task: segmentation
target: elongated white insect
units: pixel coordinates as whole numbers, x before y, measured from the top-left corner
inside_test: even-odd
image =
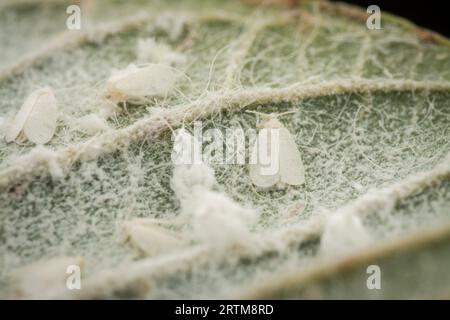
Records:
[[[37,262],[22,268],[14,272],[11,276],[11,284],[17,297],[17,298],[28,299],[44,299],[51,296],[53,293],[67,290],[67,279],[70,275],[70,267],[75,266],[79,267],[81,272],[84,264],[84,259],[80,257],[60,256],[44,261]]]
[[[281,115],[271,114],[270,115],[257,113],[265,118],[262,124],[258,126],[263,128],[259,131],[257,139],[251,151],[251,161],[249,169],[250,177],[254,185],[264,188],[268,188],[276,185],[280,187],[287,185],[302,185],[305,181],[305,172],[300,153],[294,140],[291,134],[277,118]]]
[[[44,144],[50,141],[53,136],[56,129],[58,114],[57,100],[56,99],[52,89],[48,87],[36,90],[26,99],[9,128],[5,136],[6,142],[11,142],[17,139],[22,132],[28,140],[36,144]]]
[[[105,97],[115,103],[123,102],[138,103],[146,102],[148,98],[165,96],[169,94],[175,86],[176,78],[176,73],[170,66],[163,64],[155,64],[151,63],[141,67],[131,64],[125,69],[115,72],[108,80],[106,85]]]
[[[123,230],[126,238],[135,249],[146,256],[153,256],[169,252],[184,245],[185,241],[174,232],[158,225],[153,221],[146,221],[146,219],[137,219],[123,223]]]
[[[92,135],[102,131],[105,131],[109,129],[109,127],[107,121],[103,118],[96,114],[90,114],[85,116],[78,119],[78,124],[80,128],[88,134]]]

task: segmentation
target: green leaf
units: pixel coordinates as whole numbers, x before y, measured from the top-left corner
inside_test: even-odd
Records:
[[[382,30],[368,30],[365,9],[319,1],[303,1],[296,7],[250,6],[237,1],[112,1],[100,0],[82,3],[82,29],[76,32],[66,29],[66,1],[36,1],[4,2],[0,12],[0,38],[4,44],[0,53],[0,115],[8,125],[26,98],[36,87],[51,86],[55,91],[61,113],[56,135],[43,149],[30,143],[20,144],[0,142],[0,274],[0,296],[13,297],[16,283],[9,276],[20,267],[61,255],[85,257],[81,290],[56,290],[50,288],[39,297],[98,298],[112,297],[165,298],[257,297],[380,298],[438,297],[449,292],[450,278],[436,274],[448,267],[450,185],[450,47],[447,39],[382,11]],[[170,128],[193,128],[193,121],[201,120],[204,128],[256,130],[256,117],[245,110],[256,110],[263,113],[296,111],[279,119],[295,137],[306,171],[306,185],[262,191],[252,185],[246,165],[213,165],[220,192],[242,205],[262,212],[253,230],[258,246],[242,241],[238,247],[216,249],[213,245],[194,243],[184,249],[155,257],[138,257],[123,237],[120,224],[135,218],[172,219],[180,213],[180,204],[171,187],[172,169]],[[75,125],[80,118],[98,112],[104,104],[104,86],[112,71],[136,62],[138,40],[154,37],[186,57],[173,95],[149,100],[146,105],[129,105],[107,123],[112,129],[90,136]],[[321,249],[321,237],[332,215],[350,213],[360,218],[373,243],[369,247],[349,249],[346,255],[326,255]],[[381,290],[366,290],[366,268],[373,263],[381,267],[383,286]],[[178,34],[172,31],[181,20],[182,28]],[[340,234],[352,233],[344,228]]]

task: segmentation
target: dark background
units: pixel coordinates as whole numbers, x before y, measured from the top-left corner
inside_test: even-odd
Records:
[[[444,35],[450,37],[450,0],[425,0],[419,1],[397,0],[338,0],[341,2],[345,2],[361,6],[366,8],[370,5],[378,5],[381,10],[381,18],[384,10],[385,11],[407,19],[419,26],[435,31]]]

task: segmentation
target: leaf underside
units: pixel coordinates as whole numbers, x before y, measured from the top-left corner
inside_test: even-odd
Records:
[[[382,16],[382,30],[367,30],[365,22],[328,9],[335,5],[304,1],[300,8],[251,7],[236,1],[212,1],[205,4],[195,1],[157,2],[149,4],[145,1],[115,2],[98,0],[83,9],[83,30],[72,33],[75,38],[85,33],[91,35],[75,46],[59,49],[24,69],[0,78],[0,116],[11,119],[30,92],[39,87],[50,86],[54,89],[63,115],[55,135],[47,147],[55,151],[65,171],[64,178],[53,179],[50,170],[31,158],[30,171],[19,166],[35,147],[32,143],[23,145],[0,142],[0,285],[1,295],[8,296],[8,275],[19,267],[60,255],[83,256],[87,264],[82,277],[95,288],[88,297],[182,298],[235,297],[245,293],[255,297],[384,298],[432,297],[450,293],[450,278],[426,281],[450,264],[448,237],[440,236],[436,245],[425,245],[398,251],[400,255],[384,254],[383,249],[365,260],[356,260],[350,269],[336,269],[312,283],[305,280],[283,284],[283,274],[290,272],[300,277],[315,266],[335,265],[339,260],[319,255],[320,231],[310,230],[312,236],[302,237],[309,220],[326,216],[376,190],[406,185],[422,172],[432,172],[437,166],[445,172],[428,184],[398,198],[389,193],[375,209],[358,209],[369,232],[381,247],[412,233],[450,223],[449,152],[450,138],[450,47],[444,42],[426,41],[415,31]],[[280,190],[258,190],[251,183],[246,165],[213,165],[222,191],[241,204],[259,209],[263,214],[253,232],[267,233],[264,253],[227,250],[216,254],[205,252],[200,259],[185,257],[195,248],[189,248],[178,263],[175,255],[170,266],[148,270],[142,266],[149,261],[136,256],[120,235],[120,223],[135,218],[148,217],[168,219],[178,215],[180,205],[170,186],[172,173],[170,132],[153,136],[152,111],[157,107],[163,108],[179,127],[183,119],[174,111],[184,110],[203,122],[204,128],[255,128],[256,118],[243,110],[251,109],[266,113],[297,111],[280,119],[293,135],[301,153],[306,175],[306,185]],[[113,131],[92,138],[69,125],[74,119],[97,112],[102,104],[103,85],[113,69],[121,69],[136,61],[136,42],[149,36],[179,49],[186,57],[175,94],[148,102],[147,106],[128,106],[126,111],[108,121]],[[0,69],[8,71],[21,57],[37,51],[65,28],[66,4],[60,0],[38,5],[31,1],[27,4],[6,4],[0,13],[0,38],[5,45],[0,54]],[[377,295],[365,289],[365,267],[380,263],[392,285]],[[106,270],[134,273],[128,278],[151,284],[150,289],[144,290],[131,280],[116,287],[102,286],[96,276]],[[185,30],[175,40],[155,25],[155,15],[185,18]],[[149,14],[138,26],[121,28],[102,38],[98,30],[110,30],[138,12]],[[70,160],[67,147],[88,155],[83,143],[101,141],[100,153]],[[291,220],[283,220],[284,212],[295,202],[305,203],[305,209]],[[275,285],[264,291],[257,285],[268,278]],[[417,285],[415,292],[408,283],[419,276],[426,280],[413,282]],[[133,127],[137,122],[148,120],[149,126]],[[129,127],[137,135],[124,134]]]

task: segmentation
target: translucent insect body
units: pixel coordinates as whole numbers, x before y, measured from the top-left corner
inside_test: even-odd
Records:
[[[16,115],[5,136],[6,143],[14,141],[23,134],[28,140],[36,144],[44,144],[50,141],[54,134],[57,126],[58,112],[57,102],[53,90],[48,87],[36,90],[30,94]]]
[[[183,239],[173,232],[163,227],[152,221],[144,219],[137,219],[123,223],[123,230],[127,239],[133,247],[146,256],[154,256],[172,251],[173,250],[181,247],[184,243]]]
[[[105,97],[115,103],[124,102],[137,103],[135,104],[144,103],[150,98],[155,97],[163,97],[169,94],[174,87],[176,80],[176,75],[174,70],[166,64],[155,64],[151,63],[141,67],[131,64],[125,69],[113,73],[106,83],[106,88]]]
[[[258,125],[261,129],[251,151],[251,161],[249,169],[250,177],[254,185],[264,188],[268,188],[276,185],[280,187],[287,185],[301,185],[305,183],[305,172],[300,153],[294,140],[291,134],[278,119],[277,117],[283,115],[270,114],[270,115],[253,112],[263,117],[263,123]]]

